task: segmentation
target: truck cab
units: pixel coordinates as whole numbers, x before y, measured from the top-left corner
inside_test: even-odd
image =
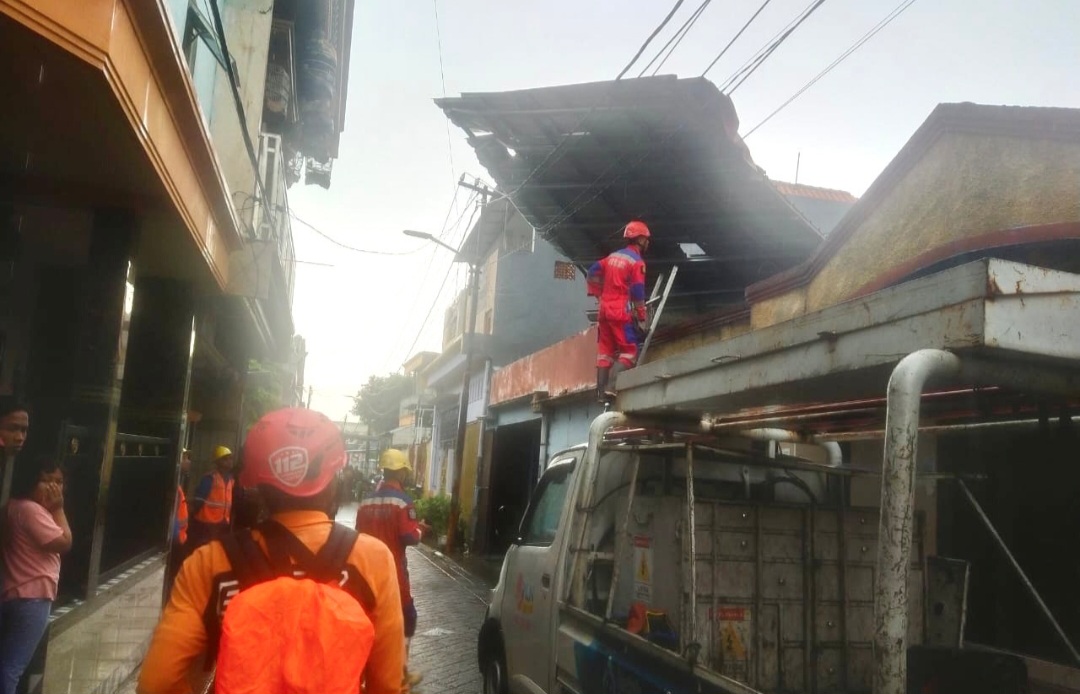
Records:
[[[617,408],[594,419],[585,445],[555,455],[541,476],[493,594],[477,645],[487,693],[679,692],[869,694],[968,692],[987,694],[1080,692],[1080,613],[1077,609],[1075,547],[1080,349],[1080,275],[984,258],[880,291],[873,295],[638,367],[620,376]]]

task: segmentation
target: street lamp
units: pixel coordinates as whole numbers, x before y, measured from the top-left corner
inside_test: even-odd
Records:
[[[474,354],[474,338],[477,309],[480,267],[478,258],[471,258],[464,256],[461,249],[456,249],[427,232],[411,230],[403,230],[404,235],[430,241],[455,253],[455,262],[464,262],[468,264],[469,270],[467,288],[469,297],[467,306],[468,314],[467,326],[462,338],[462,351],[465,356],[464,369],[459,404],[455,450],[455,462],[452,480],[450,512],[448,522],[446,551],[448,555],[456,548],[458,541],[458,527],[460,516],[460,496],[467,423],[467,413],[471,370]]]

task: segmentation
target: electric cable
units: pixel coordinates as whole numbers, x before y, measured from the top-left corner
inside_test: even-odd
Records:
[[[441,31],[437,6],[438,0],[433,0],[433,5],[436,33],[441,85],[443,98],[446,98],[446,86]],[[446,128],[448,143],[448,153],[452,176],[456,181],[456,168],[454,162],[452,147],[452,138],[449,120],[447,118]]]
[[[703,12],[713,0],[704,0],[691,16],[683,24],[677,31],[664,45],[650,61],[641,71],[638,75],[639,78],[643,77],[649,69],[664,53],[674,43],[675,45],[653,73],[654,77],[659,70],[678,46]]]
[[[511,190],[491,200],[488,204],[507,199],[511,199],[537,176],[544,172],[549,165],[557,156],[561,154],[566,145],[577,132],[578,134],[599,107],[610,102],[611,89],[607,89],[603,99],[597,101],[584,115],[560,140],[556,145],[541,161],[537,166],[533,167],[523,180]],[[649,36],[633,58],[613,81],[618,82],[632,66],[644,51],[652,40],[666,25],[681,6],[685,0],[677,0],[671,11]]]
[[[224,66],[230,86],[242,136],[247,152],[256,173],[255,178],[260,195],[264,201],[269,201],[269,197],[266,192],[261,178],[258,174],[259,168],[257,155],[248,130],[246,115],[236,76],[234,72],[231,54],[228,48],[226,34],[221,16],[218,0],[208,0],[212,12],[218,39],[225,64]]]
[[[744,139],[751,135],[818,82],[836,67],[844,61],[909,8],[916,0],[904,0],[896,8],[869,31],[861,37],[831,63],[755,126],[744,135]]]
[[[333,244],[346,250],[364,254],[384,256],[401,256],[412,255],[426,248],[423,244],[412,250],[399,252],[368,249],[364,249],[348,245],[334,238],[317,227],[299,217],[290,211],[289,216],[293,219]]]
[[[721,84],[720,89],[723,92],[750,68],[753,63],[759,59],[766,50],[786,31],[793,26],[796,21],[811,8],[816,0],[809,0],[809,4],[793,19],[784,27],[778,31],[767,41],[748,59],[743,63],[741,67],[732,74]]]
[[[651,42],[663,29],[667,25],[686,0],[677,0],[672,8],[663,20],[653,31],[644,42],[630,61],[619,74],[616,78],[616,81],[620,80],[630,69],[633,65],[641,56]]]
[[[757,10],[747,21],[742,27],[706,68],[701,74],[701,77],[705,77],[726,53],[731,47],[751,25],[766,7],[770,4],[771,0],[764,0]]]
[[[768,58],[818,9],[824,4],[826,0],[816,0],[805,13],[794,22],[769,48],[729,90],[724,93],[731,95],[755,73]]]
[[[470,210],[472,205],[479,193],[474,191],[463,207],[462,213],[457,219],[452,226],[448,226],[449,218],[453,210],[457,192],[461,187],[455,186],[455,198],[449,207],[438,237],[442,241],[446,235],[458,227],[465,214]],[[437,244],[432,244],[431,253],[424,271],[419,277],[426,279],[428,277],[436,257],[440,250]],[[409,316],[413,315],[420,297],[420,291],[413,293],[412,303],[405,315]],[[397,348],[405,334],[403,325],[394,341],[391,354],[396,353]]]
[[[441,297],[443,290],[452,271],[456,264],[452,258],[438,290],[422,321],[420,326],[409,348],[406,352],[407,358],[412,354],[431,316]],[[480,209],[480,205],[474,205],[474,212],[465,228],[471,228],[474,219],[476,214]]]

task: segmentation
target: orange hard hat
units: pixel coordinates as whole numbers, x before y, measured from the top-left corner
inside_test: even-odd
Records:
[[[293,497],[312,497],[325,489],[346,463],[346,454],[341,431],[329,418],[318,412],[302,408],[284,408],[266,414],[250,428],[243,450],[244,464],[240,474],[241,486],[250,487],[264,484],[272,486]]]
[[[635,220],[628,223],[624,228],[623,237],[626,239],[633,239],[642,237],[646,238],[650,238],[651,236],[649,229],[645,223],[640,221]]]

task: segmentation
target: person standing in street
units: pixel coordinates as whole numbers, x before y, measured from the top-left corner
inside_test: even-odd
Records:
[[[175,503],[176,513],[173,524],[170,552],[167,564],[165,581],[167,588],[171,586],[187,553],[187,548],[189,525],[189,510],[184,489],[186,485],[191,466],[190,451],[184,447],[181,455],[179,477]]]
[[[407,563],[406,547],[419,544],[424,533],[430,529],[424,522],[418,520],[412,498],[405,492],[412,470],[406,454],[399,450],[390,448],[383,452],[380,458],[380,466],[383,471],[383,480],[375,490],[361,501],[357,512],[356,529],[360,532],[378,538],[389,548],[395,559],[403,612],[406,643],[414,636],[417,623],[417,613],[412,596]],[[421,676],[409,672],[406,667],[404,674],[406,686],[414,686],[422,680]]]
[[[629,243],[626,247],[612,253],[591,266],[587,275],[587,294],[598,298],[598,321],[597,390],[599,399],[610,402],[615,396],[615,384],[618,373],[635,365],[638,352],[638,344],[644,339],[646,332],[647,309],[645,297],[645,278],[646,270],[643,255],[649,246],[651,234],[647,226],[641,221],[631,221],[624,227],[623,236]]]
[[[26,481],[17,483],[3,514],[2,541],[3,564],[0,588],[0,694],[15,694],[22,676],[32,659],[47,628],[52,605],[57,595],[61,558],[72,547],[72,534],[64,510],[63,473],[53,460],[42,460],[34,476],[25,476]]]
[[[218,445],[214,450],[213,463],[216,469],[203,476],[196,488],[190,509],[191,513],[188,537],[190,543],[189,552],[230,531],[234,483],[232,472],[234,465],[233,453],[228,447]]]
[[[239,482],[246,489],[256,489],[271,516],[255,528],[231,533],[194,550],[183,564],[143,662],[137,686],[138,694],[189,694],[189,673],[203,656],[208,669],[216,664],[214,687],[216,692],[290,692],[294,694],[359,694],[397,694],[402,691],[405,645],[396,568],[391,552],[380,541],[335,523],[327,512],[335,502],[337,477],[347,458],[339,429],[326,415],[303,408],[287,408],[266,414],[248,431]]]
[[[0,504],[7,500],[2,496],[9,493],[13,482],[15,457],[22,449],[28,436],[29,420],[29,411],[27,406],[11,395],[0,396]]]

